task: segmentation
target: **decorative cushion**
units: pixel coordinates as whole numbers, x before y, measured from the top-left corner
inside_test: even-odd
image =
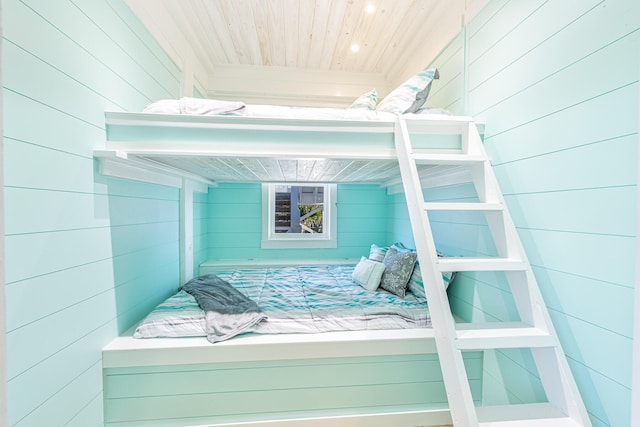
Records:
[[[379,287],[382,275],[385,269],[385,265],[383,263],[370,260],[363,256],[353,270],[352,277],[354,281],[367,290],[374,291]]]
[[[349,108],[354,109],[359,109],[374,110],[378,101],[376,89],[375,88],[361,95],[353,102]]]
[[[423,280],[422,278],[420,264],[416,262],[416,265],[408,283],[407,287],[408,291],[412,293],[417,299],[422,300],[426,300],[426,295],[424,289]],[[455,276],[455,272],[442,272],[442,276],[445,288],[446,290]]]
[[[411,251],[398,251],[396,247],[392,246],[387,251],[383,260],[385,266],[385,270],[380,283],[380,287],[400,297],[404,297],[406,292],[408,282],[415,266],[416,257],[416,253]]]
[[[375,261],[379,262],[383,262],[386,253],[388,249],[388,247],[382,247],[375,245],[377,244],[372,244],[370,248],[370,252],[369,259]]]
[[[429,94],[432,81],[439,78],[439,71],[434,67],[433,69],[424,70],[413,76],[391,92],[377,105],[376,111],[390,112],[396,114],[413,113],[419,110],[425,102]]]

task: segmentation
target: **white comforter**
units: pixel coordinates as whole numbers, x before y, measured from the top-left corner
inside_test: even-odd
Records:
[[[384,121],[393,121],[397,117],[393,113],[357,108],[336,108],[302,107],[269,105],[249,104],[233,101],[183,97],[177,100],[172,99],[156,101],[145,108],[143,112],[147,113],[201,115],[225,115],[251,117],[302,119],[353,120]],[[447,111],[440,109],[430,109],[422,114],[451,114]]]

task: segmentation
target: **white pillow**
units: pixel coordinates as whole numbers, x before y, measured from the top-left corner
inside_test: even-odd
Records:
[[[380,262],[370,260],[363,256],[354,269],[352,276],[353,280],[361,286],[370,291],[375,291],[378,287],[380,283],[382,275],[385,269],[385,265]]]
[[[390,112],[396,114],[413,113],[420,109],[426,100],[429,93],[432,81],[439,78],[439,71],[435,68],[424,70],[418,73],[406,81],[386,96],[376,107],[376,111]]]
[[[359,109],[374,110],[376,106],[377,102],[377,93],[375,88],[361,95],[351,104],[350,109]]]

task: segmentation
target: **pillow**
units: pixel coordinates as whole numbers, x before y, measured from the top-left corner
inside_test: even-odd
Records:
[[[411,276],[415,266],[416,257],[416,253],[412,251],[398,251],[396,247],[392,246],[387,251],[383,260],[385,268],[381,278],[380,287],[400,297],[404,297],[406,292],[408,282]]]
[[[386,96],[376,107],[376,111],[390,112],[398,114],[409,113],[413,113],[422,107],[429,93],[432,81],[439,78],[439,73],[437,69],[432,69],[424,70],[416,74]]]
[[[376,106],[377,102],[377,93],[375,88],[361,95],[351,104],[350,109],[359,109],[374,110]]]
[[[370,291],[375,291],[379,286],[385,267],[383,263],[370,260],[363,256],[354,269],[352,275],[353,280],[361,286]]]
[[[372,244],[370,248],[370,252],[369,259],[375,261],[379,262],[383,262],[386,253],[389,248],[387,247],[382,247],[375,245],[377,244]]]
[[[426,295],[424,289],[420,265],[421,264],[417,263],[411,276],[408,283],[407,287],[408,291],[415,295],[417,299],[426,300]],[[442,276],[445,288],[446,290],[455,276],[455,272],[442,272]]]

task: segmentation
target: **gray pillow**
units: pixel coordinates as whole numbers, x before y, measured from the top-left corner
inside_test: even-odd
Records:
[[[404,297],[406,292],[408,282],[415,266],[416,258],[416,253],[412,251],[398,251],[393,245],[387,251],[383,260],[385,266],[385,270],[381,278],[380,287],[400,297]]]

